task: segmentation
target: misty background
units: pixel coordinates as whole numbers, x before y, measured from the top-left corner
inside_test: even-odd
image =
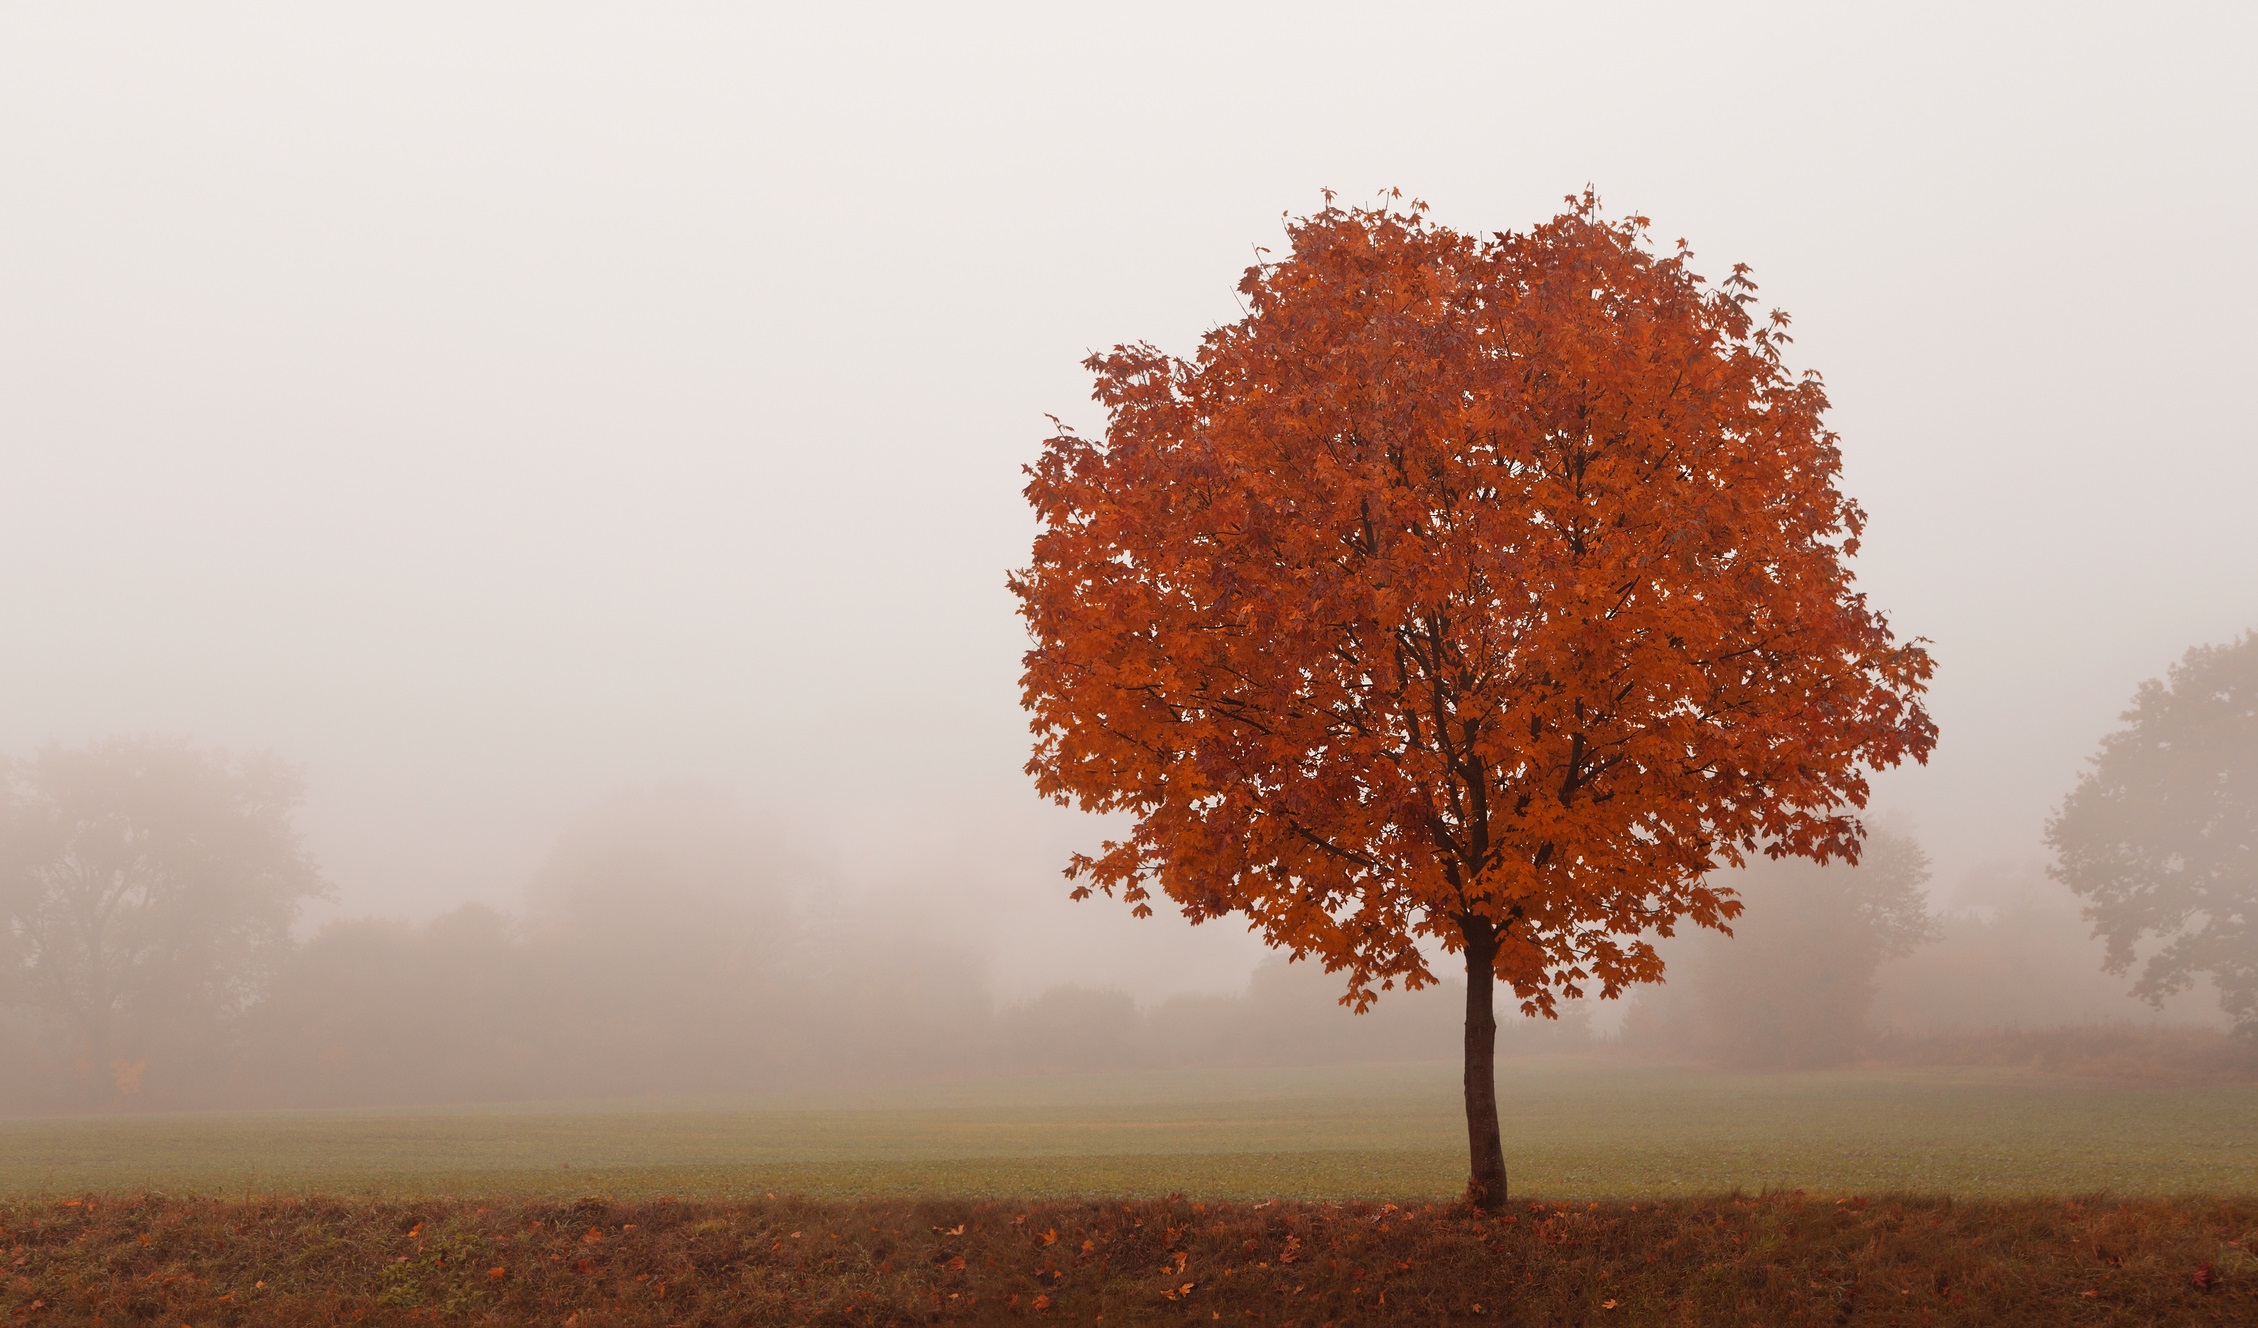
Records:
[[[1823,371],[1846,452],[1846,485],[1873,523],[1857,564],[1862,586],[1905,633],[1934,641],[1941,738],[1929,767],[1877,780],[1876,821],[1916,843],[1929,862],[1917,891],[1934,936],[1875,962],[1873,1022],[1908,1029],[2148,1019],[2045,875],[2041,826],[2137,686],[2191,646],[2258,627],[2258,467],[2249,413],[2254,18],[2242,7],[1895,7],[1883,16],[1783,6],[677,7],[393,5],[358,13],[283,6],[20,5],[0,9],[0,753],[171,734],[210,749],[270,753],[304,770],[297,821],[329,897],[308,900],[271,982],[268,1015],[365,1021],[268,1030],[273,1056],[526,1001],[518,1057],[563,1079],[495,1086],[492,1050],[465,1042],[450,1096],[652,1086],[626,1050],[603,1061],[603,1084],[555,1052],[557,1004],[672,968],[684,985],[611,1032],[673,1087],[737,1086],[825,1064],[815,1015],[731,1016],[737,1070],[700,1080],[652,1032],[693,1011],[879,1008],[887,972],[955,1039],[876,1029],[958,1067],[1051,1067],[1030,1048],[1112,1021],[1156,1062],[1208,1055],[1152,1033],[1215,1000],[1314,1012],[1309,1055],[1457,1046],[1448,990],[1387,1013],[1398,1033],[1350,1025],[1300,968],[1283,976],[1241,931],[1069,902],[1056,872],[1101,827],[1035,799],[1015,678],[1024,643],[1002,581],[1034,531],[1017,470],[1049,430],[1046,412],[1094,432],[1088,351],[1135,339],[1188,353],[1205,327],[1239,316],[1231,287],[1285,215],[1396,185],[1468,231],[1526,227],[1591,182],[1715,276],[1748,261],[1763,297],[1795,315],[1796,365]],[[676,937],[749,937],[705,969],[669,950],[662,929],[635,943],[623,923],[724,914]],[[1629,1040],[1666,1022],[1660,1006],[1601,1012],[1598,1027]],[[335,1101],[383,1092],[384,1071],[332,1068]],[[708,844],[705,866],[634,864],[669,845]],[[1670,994],[1696,1005],[1701,945]],[[1939,995],[1989,973],[1989,1005]]]

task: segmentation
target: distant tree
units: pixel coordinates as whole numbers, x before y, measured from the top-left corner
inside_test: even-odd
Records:
[[[247,1066],[261,1105],[301,1107],[378,1106],[590,1094],[586,1064],[566,1059],[579,1045],[538,1035],[565,1022],[555,1013],[558,991],[528,959],[507,915],[474,903],[421,924],[364,918],[331,922],[288,953],[244,1021]]]
[[[1756,862],[1731,882],[1745,905],[1730,937],[1711,940],[1683,965],[1703,1020],[1703,1041],[1721,1060],[1751,1068],[1814,1068],[1840,1063],[1854,1054],[1869,1030],[1882,963],[1904,957],[1941,934],[1921,888],[1930,875],[1927,855],[1909,836],[1880,832],[1870,839],[1857,865],[1798,862]]]
[[[2047,876],[2048,861],[2034,854],[2029,860],[1999,859],[1979,865],[1953,883],[1954,906],[1937,917],[1938,940],[1884,969],[1876,1005],[1876,1021],[1897,1034],[1914,1037],[2082,1025],[2160,1025],[2163,1021],[2202,1022],[2211,1011],[2193,1007],[2216,996],[2208,991],[2150,1012],[2100,965],[2106,951],[2080,913],[2080,901]]]
[[[0,912],[16,950],[22,997],[63,1021],[80,1045],[82,1062],[119,1094],[136,1092],[151,1056],[236,1011],[255,994],[302,901],[324,892],[321,879],[290,824],[303,787],[296,771],[264,758],[237,759],[165,739],[127,739],[48,749],[6,768],[0,812]]]
[[[2239,1033],[2258,1037],[2258,631],[2225,646],[2196,646],[2170,670],[2169,681],[2144,681],[2122,719],[2126,726],[2104,738],[2099,752],[2046,829],[2056,858],[2051,874],[2087,901],[2083,914],[2106,944],[2105,970],[2119,975],[2130,971],[2145,940],[2162,942],[2145,960],[2133,992],[2155,1004],[2208,974]]]
[[[1119,989],[1067,984],[1050,988],[1034,998],[1008,1005],[997,1011],[994,1030],[998,1060],[1006,1069],[1019,1072],[1081,1072],[1142,1067],[1148,1056],[1140,1014],[1131,995]]]
[[[1757,320],[1744,268],[1712,289],[1676,254],[1649,252],[1642,218],[1606,222],[1589,194],[1534,231],[1479,240],[1428,222],[1421,208],[1327,209],[1290,225],[1291,254],[1245,273],[1246,318],[1209,333],[1194,361],[1126,345],[1088,359],[1109,424],[1099,440],[1064,431],[1049,440],[1025,490],[1041,521],[1029,567],[1011,579],[1033,639],[1021,685],[1036,741],[1029,771],[1052,800],[1136,818],[1127,836],[1071,861],[1068,876],[1147,911],[1154,885],[1194,921],[1242,912],[1269,942],[1347,974],[1349,1005],[1434,981],[1425,945],[1462,953],[1466,967],[1465,1090],[1474,1203],[1502,1205],[1507,1185],[1495,1098],[1493,985],[1502,978],[1532,1015],[1594,987],[1605,998],[1662,973],[1646,934],[1725,923],[1736,904],[1708,875],[1753,853],[1856,859],[1868,767],[1927,757],[1935,730],[1918,700],[1933,666],[1850,587],[1863,512],[1835,488],[1840,460],[1820,381],[1783,366],[1784,314]]]
[[[528,887],[527,961],[548,988],[545,1010],[556,1042],[550,1063],[573,1067],[581,1084],[607,1084],[615,1091],[683,1090],[720,1091],[765,1085],[782,1050],[783,1004],[800,993],[788,969],[798,939],[797,900],[805,867],[792,861],[728,797],[695,786],[623,794],[583,810],[566,826]]]

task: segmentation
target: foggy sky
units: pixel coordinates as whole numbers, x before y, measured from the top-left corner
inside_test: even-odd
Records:
[[[382,6],[9,4],[0,27],[0,752],[151,730],[281,753],[309,769],[308,838],[340,892],[321,915],[427,916],[469,898],[510,904],[571,814],[621,787],[697,781],[735,792],[837,871],[993,944],[1007,990],[1073,977],[1157,993],[1236,986],[1257,955],[1247,937],[1066,904],[1055,868],[1094,832],[1033,799],[1015,683],[1023,637],[1002,584],[1034,530],[1017,490],[1053,413],[1094,431],[1082,356],[1123,340],[1190,353],[1282,216],[1400,186],[1461,230],[1525,228],[1589,181],[1718,278],[1739,260],[1795,319],[1793,364],[1826,373],[1853,492],[1873,516],[1858,575],[1901,632],[1934,641],[1941,745],[1931,767],[1882,779],[1878,806],[1931,849],[1941,893],[1982,861],[2036,856],[2042,822],[2141,679],[2258,623],[2258,456],[2247,398],[2254,353],[2252,17],[2246,7],[1708,7],[1165,5],[999,9],[391,4]]]

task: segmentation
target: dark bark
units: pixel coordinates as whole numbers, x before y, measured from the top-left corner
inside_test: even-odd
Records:
[[[1495,1084],[1496,1019],[1493,1006],[1494,964],[1499,944],[1489,923],[1478,921],[1466,928],[1467,999],[1464,1040],[1464,1098],[1470,1149],[1470,1173],[1466,1196],[1471,1205],[1490,1212],[1501,1208],[1507,1202],[1507,1185]]]

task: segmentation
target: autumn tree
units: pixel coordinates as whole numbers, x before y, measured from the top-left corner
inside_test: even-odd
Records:
[[[1502,1205],[1507,1188],[1494,1089],[1494,983],[1505,982],[1526,1014],[1552,1015],[1558,998],[1616,994],[1662,975],[1649,935],[1727,923],[1737,904],[1708,873],[1756,853],[1856,859],[1867,768],[1927,757],[1935,731],[1919,700],[1932,665],[1853,590],[1848,569],[1865,516],[1836,486],[1840,460],[1820,379],[1783,365],[1784,315],[1758,318],[1744,267],[1715,287],[1645,242],[1645,219],[1607,220],[1589,193],[1534,231],[1476,239],[1431,222],[1420,205],[1326,209],[1290,224],[1291,253],[1245,272],[1243,320],[1212,330],[1190,361],[1136,343],[1091,356],[1103,437],[1061,429],[1027,473],[1040,526],[1029,565],[1010,580],[1032,638],[1021,685],[1036,742],[1028,770],[1050,799],[1134,819],[1124,836],[1070,861],[1077,898],[1099,890],[1149,913],[1155,888],[1194,922],[1239,913],[1271,943],[1346,975],[1345,1003],[1361,1009],[1392,986],[1424,987],[1439,949],[1466,965],[1465,1084],[1473,1202]]]
[[[107,1093],[137,1092],[149,1061],[235,1012],[255,995],[271,958],[284,946],[299,903],[325,888],[290,823],[303,787],[297,772],[265,758],[233,758],[168,739],[120,739],[71,748],[53,746],[0,770],[0,920],[15,946],[20,996],[63,1022]]]
[[[2105,737],[2089,768],[2048,824],[2047,839],[2057,858],[2049,873],[2085,900],[2084,916],[2106,944],[2105,971],[2123,975],[2133,967],[2143,942],[2159,942],[2142,964],[2133,993],[2156,1004],[2208,974],[2239,1033],[2258,1037],[2258,631],[2227,645],[2194,647],[2170,670],[2169,679],[2143,682],[2118,731]]]

